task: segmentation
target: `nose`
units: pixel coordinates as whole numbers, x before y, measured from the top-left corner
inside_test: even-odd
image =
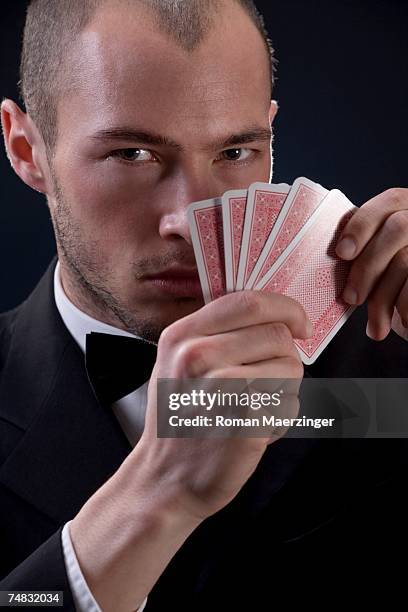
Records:
[[[167,182],[165,190],[159,223],[159,234],[162,239],[184,239],[187,243],[191,245],[191,239],[190,232],[187,220],[187,209],[190,203],[219,196],[221,187],[205,170],[196,168],[182,171],[176,176],[171,178],[171,182]]]

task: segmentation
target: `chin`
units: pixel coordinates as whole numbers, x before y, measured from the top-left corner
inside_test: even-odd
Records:
[[[192,313],[196,311],[201,308],[204,304],[203,298],[191,298],[183,297],[174,299],[165,310],[168,312],[169,316],[174,318],[176,320],[182,317]],[[162,311],[165,309],[158,309]]]
[[[199,310],[203,305],[204,303],[202,299],[192,298],[179,298],[168,305],[168,308],[160,308],[158,311],[158,318],[162,320],[166,327],[172,323]]]

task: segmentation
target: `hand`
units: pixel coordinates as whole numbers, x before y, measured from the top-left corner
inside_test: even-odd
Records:
[[[404,328],[408,328],[408,189],[396,188],[386,191],[365,203],[356,211],[343,230],[336,247],[337,255],[346,260],[353,260],[343,297],[346,302],[360,305],[367,300],[368,312],[367,335],[375,340],[384,340],[394,325],[392,321],[395,307]],[[402,335],[401,328],[395,326],[395,330]]]
[[[179,548],[204,519],[224,506],[235,496],[255,469],[270,439],[257,438],[173,438],[157,438],[156,421],[156,378],[183,378],[206,377],[227,378],[303,378],[303,366],[293,342],[293,337],[304,338],[310,336],[305,311],[295,300],[278,294],[269,294],[253,291],[242,291],[224,296],[166,328],[160,337],[157,359],[149,385],[145,429],[139,442],[111,478],[91,496],[71,522],[70,533],[77,559],[89,588],[102,609],[120,612],[134,609],[142,602]],[[296,391],[293,396],[297,403],[295,417],[298,410],[298,400]]]
[[[214,392],[218,387],[220,378],[258,379],[291,378],[301,380],[303,376],[303,366],[292,338],[305,338],[311,335],[311,326],[301,305],[291,298],[278,294],[268,294],[257,291],[243,291],[222,296],[192,314],[177,321],[164,330],[159,341],[157,359],[149,385],[145,429],[138,446],[138,453],[144,457],[143,464],[149,468],[152,480],[168,500],[176,500],[179,510],[191,516],[202,520],[220,509],[232,500],[253,472],[268,444],[274,440],[262,438],[157,438],[157,392],[157,378],[199,378],[214,379]],[[293,404],[288,406],[289,416],[296,416],[299,408],[298,388],[293,396],[297,402],[293,413]]]

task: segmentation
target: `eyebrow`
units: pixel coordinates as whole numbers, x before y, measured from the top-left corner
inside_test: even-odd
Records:
[[[270,141],[272,133],[270,128],[260,128],[254,127],[237,134],[234,134],[228,137],[224,140],[213,143],[215,145],[214,148],[221,148],[240,144],[244,144],[256,141],[258,142],[263,141]]]
[[[145,144],[159,146],[165,146],[173,148],[179,151],[184,150],[182,145],[167,137],[156,133],[137,129],[117,127],[101,130],[91,136],[91,140],[102,141],[132,141],[141,144]],[[272,133],[270,128],[264,128],[255,126],[244,130],[238,133],[229,135],[228,137],[219,139],[204,147],[204,150],[212,150],[258,141],[270,141]]]

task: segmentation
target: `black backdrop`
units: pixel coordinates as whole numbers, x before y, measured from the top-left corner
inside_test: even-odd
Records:
[[[408,0],[273,0],[256,3],[263,12],[279,59],[278,76],[274,97],[279,101],[280,109],[275,125],[275,162],[274,181],[292,182],[297,176],[304,175],[323,184],[327,188],[340,188],[357,206],[390,186],[404,186],[408,184],[407,152],[408,140],[407,113],[408,91]],[[0,158],[1,202],[0,211],[0,311],[13,307],[26,297],[36,283],[55,251],[51,225],[44,198],[23,184],[10,167],[3,149]],[[26,2],[22,0],[2,0],[0,43],[1,56],[0,73],[0,95],[17,100],[18,65]]]

